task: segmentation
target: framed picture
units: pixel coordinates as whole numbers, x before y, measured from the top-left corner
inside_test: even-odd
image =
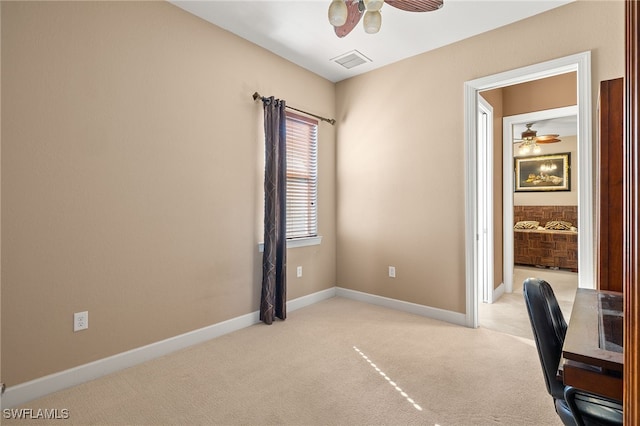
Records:
[[[558,153],[560,154],[526,157],[515,157],[515,192],[559,191],[570,191],[570,153]]]

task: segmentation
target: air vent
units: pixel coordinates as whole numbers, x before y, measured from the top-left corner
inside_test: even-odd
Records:
[[[357,50],[352,51],[344,54],[332,59],[331,60],[347,69],[350,69],[368,62],[373,62]]]

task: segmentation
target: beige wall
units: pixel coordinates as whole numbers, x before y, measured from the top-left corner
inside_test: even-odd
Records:
[[[575,71],[555,76],[514,85],[508,86],[503,88],[503,108],[504,116],[509,116],[562,107],[572,106],[577,104],[577,75]]]
[[[338,143],[337,153],[338,211],[337,281],[339,286],[461,313],[465,311],[464,95],[463,86],[465,81],[589,50],[592,54],[593,112],[599,81],[624,74],[624,2],[579,1],[519,22],[342,82],[337,85]],[[397,266],[397,279],[387,278],[387,265]]]
[[[260,293],[259,219],[262,214],[262,136],[261,105],[250,98],[254,91],[287,99],[288,104],[330,117],[335,116],[334,84],[164,2],[2,2],[2,379],[10,386],[258,310]],[[319,128],[319,230],[323,237],[322,245],[289,250],[289,300],[335,286],[335,128],[323,122]],[[89,310],[89,330],[72,333],[72,313]],[[296,265],[304,266],[304,277],[295,278]]]

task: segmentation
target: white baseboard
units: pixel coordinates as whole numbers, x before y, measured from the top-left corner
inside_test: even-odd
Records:
[[[399,300],[338,287],[336,287],[336,296],[343,297],[363,302],[377,305],[426,317],[462,326],[466,326],[466,314],[441,309]]]
[[[505,285],[503,281],[498,287],[493,290],[493,302],[496,302],[505,292]]]
[[[8,408],[18,406],[51,393],[65,389],[139,364],[250,326],[259,323],[259,312],[257,311],[219,323],[115,355],[13,386],[8,387],[0,400],[1,408]],[[463,326],[466,326],[464,314],[351,290],[338,287],[333,287],[328,289],[295,299],[287,301],[287,311],[291,312],[332,297],[338,296],[415,314]]]
[[[41,397],[121,370],[212,339],[250,326],[260,322],[259,317],[259,312],[255,311],[241,316],[186,333],[76,367],[13,386],[7,387],[6,391],[0,400],[1,408],[11,408]],[[328,289],[288,301],[286,311],[291,312],[304,307],[335,296],[337,290],[333,287]]]
[[[319,302],[336,296],[336,287],[332,287],[306,296],[305,296],[291,300],[287,302],[287,311],[292,312],[296,310]]]

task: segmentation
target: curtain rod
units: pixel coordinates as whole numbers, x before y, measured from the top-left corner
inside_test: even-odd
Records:
[[[330,123],[331,125],[335,125],[336,120],[334,119],[330,119],[307,112],[290,106],[286,105],[286,108],[294,110],[307,115],[311,116],[320,120],[323,121]],[[267,98],[262,97],[258,92],[254,92],[253,97],[254,101],[258,100],[259,99],[264,100]]]

